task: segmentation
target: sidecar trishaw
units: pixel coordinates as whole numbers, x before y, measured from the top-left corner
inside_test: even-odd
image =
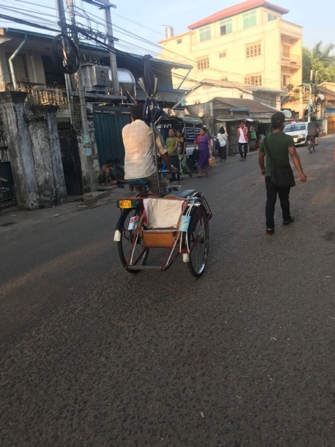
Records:
[[[122,211],[115,231],[114,240],[118,245],[118,251],[121,263],[128,272],[135,273],[149,269],[167,270],[181,253],[183,261],[187,264],[192,275],[199,278],[203,273],[207,263],[209,248],[209,221],[212,217],[212,213],[204,196],[196,190],[174,191],[168,192],[162,197],[145,192],[145,180],[134,180],[130,182],[133,188],[143,188],[141,193],[130,198],[117,200],[117,205]],[[154,249],[166,249],[162,262],[158,265],[147,265],[149,252]]]

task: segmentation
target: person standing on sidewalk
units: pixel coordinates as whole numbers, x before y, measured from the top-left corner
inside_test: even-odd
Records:
[[[246,125],[245,126],[245,121],[243,120],[240,125],[237,132],[237,136],[239,148],[239,150],[241,157],[240,161],[246,161],[247,154],[248,148],[248,129]]]
[[[262,175],[265,175],[265,179],[267,195],[266,206],[266,230],[267,234],[273,234],[275,225],[274,220],[275,205],[278,194],[282,210],[283,224],[287,225],[295,221],[290,212],[290,200],[289,202],[290,187],[279,187],[272,183],[272,178],[273,160],[276,165],[281,167],[290,165],[289,154],[299,174],[301,182],[306,182],[307,178],[302,169],[300,159],[298,154],[292,137],[283,132],[285,124],[285,117],[283,113],[277,112],[272,116],[271,121],[273,132],[267,137],[267,144],[271,151],[269,157],[266,144],[265,139],[262,140],[259,152],[259,164]],[[266,155],[266,168],[264,163]]]
[[[224,127],[220,127],[219,132],[217,135],[217,140],[219,144],[219,157],[220,157],[219,161],[223,161],[226,162],[227,158],[227,145],[228,135],[225,130]]]
[[[179,158],[177,150],[178,139],[175,134],[175,130],[171,128],[170,130],[169,128],[169,136],[166,140],[166,145],[167,151],[170,157],[170,159],[171,165],[178,169],[178,174],[174,175],[171,180],[171,181],[180,180],[179,167]]]
[[[186,152],[187,142],[182,131],[181,130],[177,130],[177,138],[178,140],[176,144],[177,148],[178,156],[179,156],[180,174],[181,178],[184,173],[187,173],[192,178],[192,174],[188,166]]]

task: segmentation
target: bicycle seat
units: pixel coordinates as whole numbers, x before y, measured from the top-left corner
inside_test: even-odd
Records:
[[[194,195],[197,191],[198,190],[192,189],[187,189],[189,190],[177,191],[173,191],[169,192],[169,196],[174,196],[185,199]]]
[[[136,186],[144,186],[148,185],[149,181],[145,178],[141,178],[143,179],[131,179],[127,180],[127,182],[129,185]]]

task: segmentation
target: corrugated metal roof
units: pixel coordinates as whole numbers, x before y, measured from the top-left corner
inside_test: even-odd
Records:
[[[272,4],[265,0],[248,0],[238,4],[224,9],[201,20],[193,24],[188,27],[190,29],[195,29],[214,22],[227,18],[240,13],[248,11],[257,7],[266,7],[272,10],[281,14],[287,14],[290,10]]]
[[[42,33],[33,32],[25,30],[13,28],[0,28],[0,36],[6,36],[17,37],[22,35],[26,35],[30,38],[38,41],[43,40],[47,40],[51,42],[55,36]],[[188,69],[189,70],[193,69],[192,65],[183,64],[178,62],[165,60],[153,57],[152,60],[154,67],[160,66],[163,67]],[[132,59],[136,62],[139,62],[143,64],[143,56],[138,54],[130,53],[115,49],[116,57],[121,60],[125,59],[129,60]],[[86,49],[97,52],[101,52],[108,55],[108,50],[98,44],[80,41],[80,46],[82,49]]]
[[[229,109],[233,108],[238,109],[249,109],[250,113],[274,113],[279,110],[255,100],[236,98],[229,98],[217,97],[208,102],[218,101],[227,106],[226,108]]]

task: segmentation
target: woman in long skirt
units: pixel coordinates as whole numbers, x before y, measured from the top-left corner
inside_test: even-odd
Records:
[[[207,177],[211,169],[209,162],[209,158],[213,155],[212,148],[211,139],[209,135],[205,131],[203,128],[201,128],[196,142],[198,146],[198,167],[199,173],[197,177],[200,178],[205,174]]]

